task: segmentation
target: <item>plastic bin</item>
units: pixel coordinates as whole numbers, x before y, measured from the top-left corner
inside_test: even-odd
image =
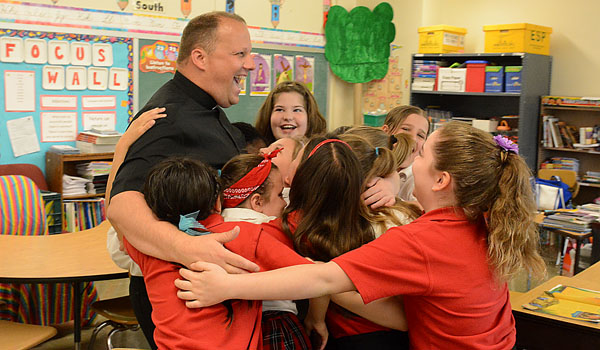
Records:
[[[485,92],[504,92],[504,66],[487,66],[485,69]]]
[[[59,193],[47,191],[41,191],[41,194],[44,201],[47,223],[49,234],[53,234],[62,233],[62,203],[61,194]]]
[[[418,28],[419,38],[419,53],[460,53],[464,52],[464,40],[467,30],[463,28],[445,25],[434,25],[436,26],[420,27]]]
[[[522,66],[505,66],[505,92],[516,93],[521,93],[521,76]]]
[[[518,23],[514,24],[492,25],[487,25],[483,27],[485,34],[485,45],[484,52],[488,53],[523,52],[545,55],[550,55],[550,35],[552,32],[552,28],[548,27],[525,23]]]
[[[485,88],[485,69],[488,63],[487,61],[481,60],[469,60],[465,62],[467,71],[466,74],[466,83],[465,92],[484,92]]]

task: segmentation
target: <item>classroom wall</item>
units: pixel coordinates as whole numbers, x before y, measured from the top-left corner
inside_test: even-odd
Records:
[[[597,44],[600,38],[596,17],[600,10],[600,2],[585,0],[560,1],[556,0],[507,0],[500,2],[489,0],[388,0],[394,9],[394,23],[396,27],[396,38],[392,44],[402,47],[392,52],[401,58],[401,66],[404,70],[404,103],[408,102],[408,82],[410,71],[410,55],[418,50],[417,28],[421,26],[448,24],[467,28],[466,52],[483,52],[484,40],[483,25],[525,22],[549,26],[554,29],[551,39],[551,54],[554,58],[551,93],[561,95],[600,96],[600,86],[596,83],[600,70],[600,48]],[[279,29],[313,32],[322,32],[322,1],[288,0],[282,5]],[[352,98],[352,85],[330,74],[327,113],[330,129],[352,122],[353,115]],[[236,12],[244,17],[250,26],[270,27],[270,0],[236,0]],[[94,0],[58,0],[56,5],[119,11],[115,6],[115,1],[102,2]],[[202,1],[194,0],[189,17],[211,10],[224,10],[226,0]],[[340,5],[349,10],[356,6],[365,6],[371,9],[381,2],[376,0],[331,0],[332,5]],[[183,17],[179,1],[162,1],[165,16]],[[129,1],[127,11],[144,12],[135,10],[136,1]],[[50,0],[29,0],[34,3],[49,4]]]

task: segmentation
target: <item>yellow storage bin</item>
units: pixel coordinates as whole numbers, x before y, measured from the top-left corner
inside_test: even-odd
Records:
[[[463,28],[445,25],[436,25],[434,26],[422,27],[418,28],[419,38],[419,53],[460,53],[464,52],[464,40],[467,30]]]
[[[549,55],[550,49],[550,36],[553,28],[525,23],[515,23],[517,24],[489,25],[483,27],[485,34],[485,47],[484,51],[487,53],[524,52],[545,55]]]

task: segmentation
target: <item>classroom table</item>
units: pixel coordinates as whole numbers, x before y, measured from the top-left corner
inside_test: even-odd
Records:
[[[128,272],[116,266],[110,257],[106,247],[106,233],[110,225],[108,220],[92,229],[78,232],[51,235],[35,236],[18,236],[0,235],[0,282],[15,283],[70,283],[74,290],[74,343],[77,350],[81,349],[81,287],[84,282],[124,278],[128,277]]]
[[[590,323],[532,311],[522,308],[522,305],[527,303],[559,284],[591,289],[600,291],[600,280],[583,278],[583,276],[578,279],[573,277],[558,276],[549,280],[528,292],[518,295],[511,299],[512,308],[516,323],[517,335],[517,349],[539,350],[567,349],[571,350],[600,349],[600,324]]]
[[[580,249],[584,240],[594,237],[592,241],[592,249],[591,262],[592,264],[600,260],[600,223],[595,222],[591,224],[591,232],[585,233],[564,230],[557,228],[545,227],[541,226],[544,217],[544,213],[539,213],[535,219],[536,223],[540,225],[540,229],[542,229],[559,234],[560,236],[574,239],[576,243],[575,248],[574,274],[578,274],[582,270],[579,265],[580,259]],[[565,238],[559,248],[562,253],[563,250],[563,246],[566,242]]]

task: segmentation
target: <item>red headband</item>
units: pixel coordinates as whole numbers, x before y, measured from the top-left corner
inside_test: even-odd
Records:
[[[341,140],[337,139],[327,139],[317,144],[317,145],[310,153],[307,158],[309,158],[323,145],[328,143],[335,142],[341,143],[345,145],[351,150],[352,150],[351,146],[345,142]]]
[[[272,158],[276,157],[277,155],[283,148],[275,150],[269,154],[264,156],[264,160],[262,161],[254,168],[239,180],[228,188],[223,191],[223,196],[224,200],[223,204],[224,208],[234,208],[244,201],[251,194],[262,185],[269,175],[272,167]]]

